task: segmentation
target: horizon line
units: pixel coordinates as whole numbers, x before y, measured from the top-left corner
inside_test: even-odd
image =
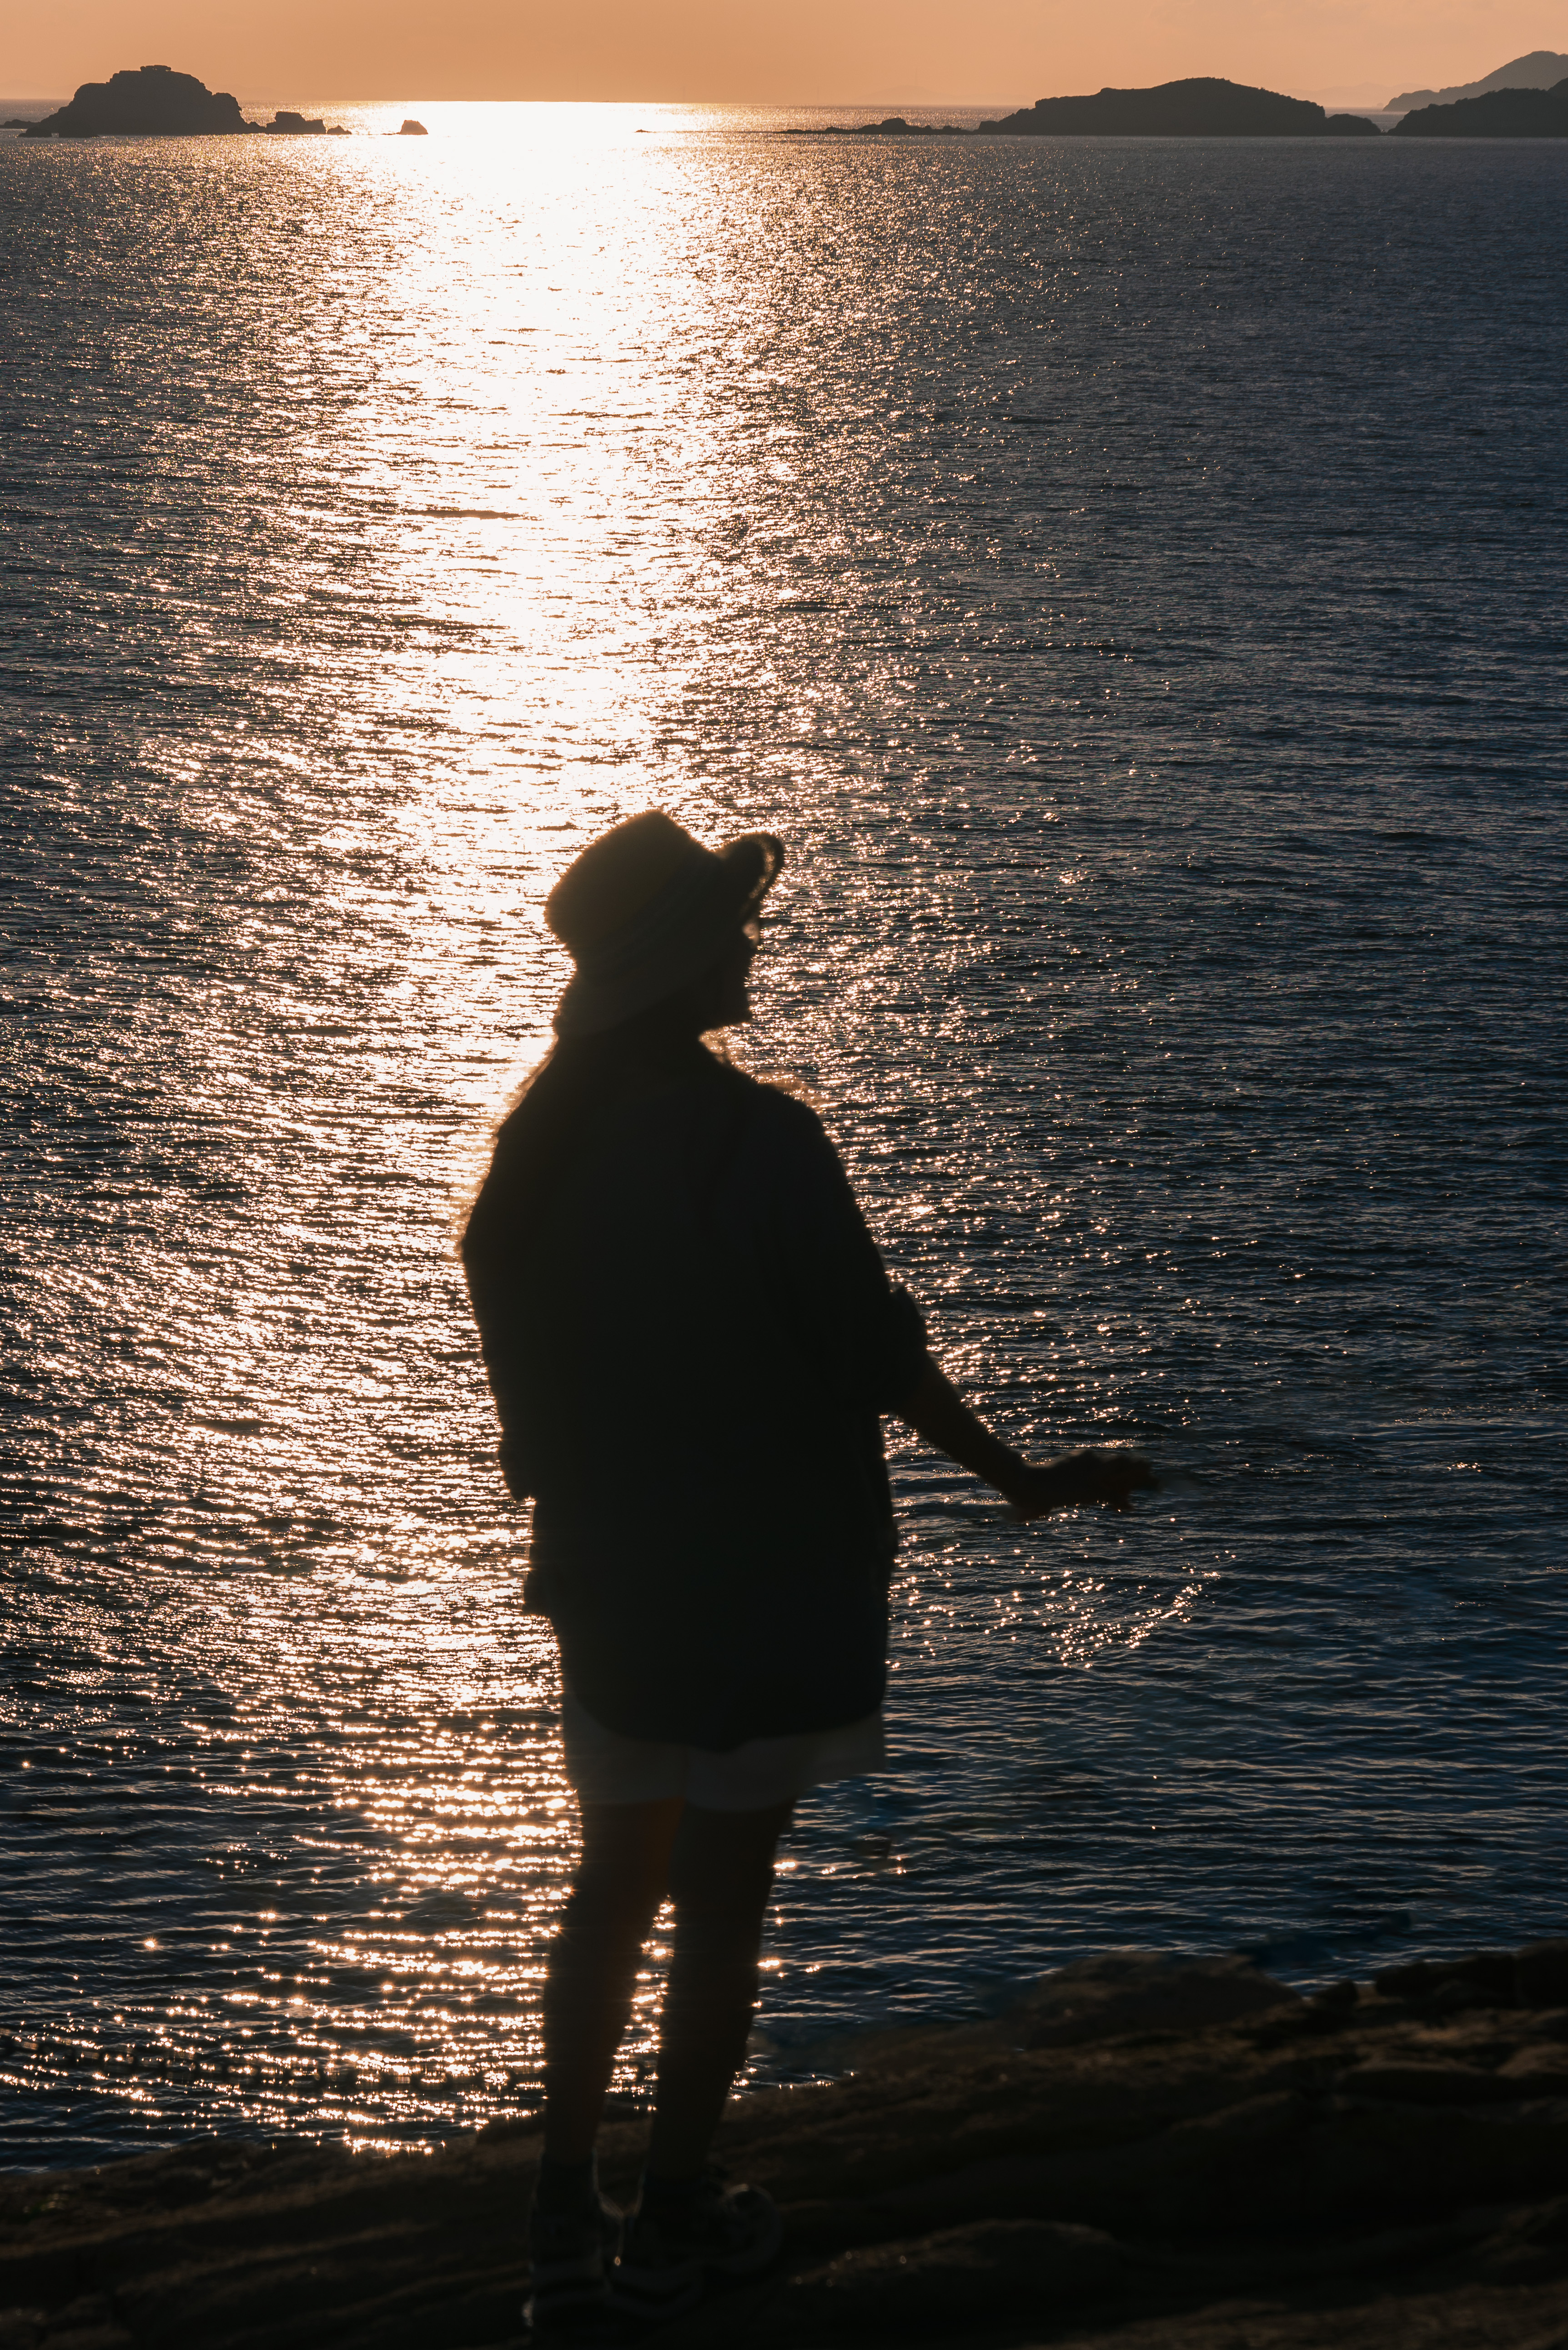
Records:
[[[436,95],[411,89],[385,95],[322,92],[307,84],[296,84],[263,93],[230,91],[241,107],[261,107],[308,96],[312,103],[325,106],[391,107],[417,102],[431,106],[455,105],[576,106],[696,109],[711,107],[824,108],[906,107],[924,111],[948,107],[970,109],[1000,105],[1017,110],[1038,101],[991,94],[985,97],[888,93],[832,98],[779,97],[582,97],[558,98]],[[75,96],[71,93],[0,91],[0,106],[64,106]],[[1286,89],[1270,93],[1326,104],[1320,93]],[[1210,79],[1231,80],[1231,76],[1194,74],[1168,77],[1168,80]],[[1373,101],[1341,101],[1342,106],[1386,111],[1387,106],[1373,108]],[[1104,89],[1131,89],[1165,85],[1102,84]],[[1244,88],[1269,88],[1269,84],[1236,84]],[[1088,91],[1050,95],[1098,95]]]

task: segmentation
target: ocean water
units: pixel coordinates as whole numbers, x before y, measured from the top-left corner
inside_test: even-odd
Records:
[[[743,1055],[810,1087],[949,1366],[1018,1441],[1136,1440],[1165,1481],[1132,1518],[1014,1526],[974,1482],[903,1441],[890,1773],[812,1798],[785,1857],[752,2070],[759,2080],[820,2071],[854,2025],[975,2010],[1054,1962],[1108,1945],[1251,1951],[1296,1981],[1564,1929],[1563,1081],[1568,153],[1559,145],[787,140],[756,110],[425,107],[344,111],[350,140],[6,144],[0,152],[4,650],[4,1259],[0,2160],[77,2162],[210,2128],[427,2143],[537,2098],[539,1972],[573,1845],[549,1640],[519,1608],[519,1545],[452,1244],[493,1118],[544,1045],[564,968],[539,916],[549,880],[597,828],[657,801],[711,837],[765,823],[789,840]],[[618,2080],[644,2094],[659,1960],[653,1951]],[[413,112],[429,140],[372,137]]]

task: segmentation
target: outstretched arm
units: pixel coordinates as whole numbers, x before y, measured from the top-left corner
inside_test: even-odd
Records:
[[[1150,1462],[1128,1450],[1084,1450],[1043,1464],[1033,1464],[995,1437],[969,1408],[929,1357],[916,1388],[897,1413],[917,1434],[1002,1492],[1022,1520],[1033,1519],[1057,1508],[1092,1502],[1125,1511],[1134,1492],[1156,1486]]]

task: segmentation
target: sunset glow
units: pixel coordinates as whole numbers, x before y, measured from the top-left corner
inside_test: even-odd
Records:
[[[1093,12],[1000,0],[965,10],[883,0],[804,0],[787,10],[722,7],[716,0],[669,0],[653,9],[612,0],[566,10],[498,6],[488,0],[438,13],[404,0],[373,10],[362,0],[290,1],[277,8],[218,15],[192,0],[88,0],[68,10],[19,11],[7,29],[5,96],[66,98],[79,82],[157,58],[255,104],[307,93],[363,99],[453,99],[787,102],[1027,103],[1039,96],[1207,74],[1313,96],[1375,105],[1405,87],[1467,80],[1533,48],[1568,46],[1563,7],[1524,0],[1490,7],[1467,0],[1434,7],[1395,0],[1348,9],[1314,0],[1296,8],[1259,10],[1224,0],[1176,9],[1166,0],[1122,0]]]

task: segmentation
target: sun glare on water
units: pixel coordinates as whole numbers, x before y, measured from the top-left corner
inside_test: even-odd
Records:
[[[1530,1150],[1550,906],[1531,781],[1558,752],[1536,676],[1551,623],[1555,312],[1537,299],[1540,157],[1445,159],[1107,142],[783,140],[733,109],[352,106],[294,96],[356,137],[0,146],[21,268],[2,412],[17,425],[19,643],[36,691],[19,843],[30,923],[7,1085],[28,1234],[5,1441],[26,1544],[8,1717],[20,1737],[11,1953],[17,2160],[78,2159],[183,2129],[300,2127],[415,2144],[537,2100],[539,1975],[574,1842],[549,1634],[520,1608],[520,1546],[452,1243],[500,1112],[545,1046],[566,963],[541,919],[549,885],[595,832],[656,803],[711,840],[760,826],[786,837],[742,1057],[811,1093],[951,1367],[1020,1445],[1137,1439],[1197,1465],[1131,1525],[1021,1529],[928,1455],[901,1451],[894,1771],[810,1805],[783,1880],[758,2065],[784,2074],[821,2023],[949,2010],[1097,1938],[1258,1942],[1304,1918],[1324,1950],[1420,1910],[1497,1939],[1548,1844],[1527,1790],[1497,1788],[1484,1865],[1441,1842],[1481,1747],[1428,1750],[1425,1722],[1521,1747],[1545,1640],[1497,1619],[1501,1696],[1435,1705],[1490,1555],[1511,1594],[1544,1523],[1482,1477],[1537,1402]],[[1446,203],[1442,266],[1487,335],[1434,344],[1427,309]],[[655,1952],[618,2077],[635,2095],[649,2070]],[[1149,1720],[1199,1762],[1150,1790]],[[1484,756],[1460,709],[1469,673],[1489,679]],[[1305,220],[1327,259],[1297,269]]]

